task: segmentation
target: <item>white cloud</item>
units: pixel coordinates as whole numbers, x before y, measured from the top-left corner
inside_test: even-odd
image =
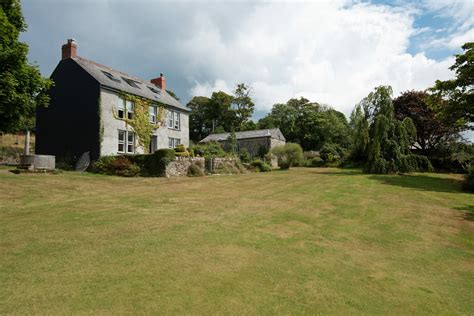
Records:
[[[449,37],[445,38],[440,38],[433,40],[430,44],[431,47],[444,47],[452,49],[459,49],[464,44],[468,42],[473,42],[474,40],[474,28],[471,29],[465,32],[458,32],[450,35]]]
[[[179,50],[192,52],[193,57],[185,66],[189,71],[188,80],[196,83],[190,90],[193,95],[200,93],[207,95],[216,90],[230,91],[237,82],[244,82],[252,86],[258,110],[269,110],[274,103],[285,102],[292,97],[304,96],[312,100],[329,104],[348,114],[354,105],[377,85],[386,84],[392,85],[396,94],[409,89],[424,89],[432,85],[435,79],[446,79],[452,75],[448,69],[452,59],[437,62],[428,58],[423,54],[411,55],[406,53],[410,37],[418,31],[413,28],[413,16],[410,10],[392,9],[386,6],[365,4],[346,5],[327,3],[301,3],[295,4],[263,3],[255,6],[239,20],[231,38],[225,36],[220,30],[221,26],[214,23],[213,16],[202,12],[195,18],[192,35],[178,43]]]
[[[457,28],[462,31],[469,29],[474,25],[474,1],[466,0],[425,0],[421,3],[424,8],[434,12],[438,15],[443,17],[447,17],[452,19],[452,26]]]
[[[186,102],[190,95],[207,95],[216,90],[231,91],[236,83],[244,82],[251,85],[258,110],[269,110],[274,103],[285,102],[292,97],[304,96],[312,100],[329,104],[348,114],[354,105],[377,85],[390,83],[396,93],[409,89],[424,89],[432,85],[436,79],[446,79],[452,75],[448,69],[453,60],[435,61],[422,54],[412,55],[406,53],[412,36],[422,33],[436,32],[435,28],[416,29],[413,24],[421,9],[410,4],[397,7],[392,7],[356,1],[320,2],[250,2],[235,1],[227,2],[109,1],[50,1],[50,5],[31,0],[25,0],[23,4],[30,29],[24,37],[30,46],[30,55],[40,63],[43,73],[49,75],[57,63],[60,55],[60,46],[69,36],[78,39],[78,54],[143,78],[153,78],[163,71],[167,77],[168,86]],[[458,16],[462,26],[469,22],[469,16],[460,9],[449,14]],[[429,2],[433,10],[448,11],[445,6]],[[453,46],[461,39],[452,39]]]

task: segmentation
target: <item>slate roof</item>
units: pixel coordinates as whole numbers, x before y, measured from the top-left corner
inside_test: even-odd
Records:
[[[248,131],[236,132],[236,138],[239,139],[257,138],[266,137],[272,137],[270,138],[286,141],[285,137],[284,137],[279,128],[275,128],[271,129],[267,129]],[[217,134],[211,134],[204,138],[200,142],[204,143],[212,141],[222,141],[226,140],[230,137],[230,133],[221,133]]]
[[[182,104],[167,93],[149,81],[144,80],[113,69],[109,67],[102,65],[82,57],[77,56],[72,58],[77,64],[87,72],[103,86],[150,99],[185,111],[190,111],[190,109],[182,105]],[[133,81],[131,82],[138,87],[131,86],[125,79]],[[150,88],[154,89],[156,91],[152,91]]]

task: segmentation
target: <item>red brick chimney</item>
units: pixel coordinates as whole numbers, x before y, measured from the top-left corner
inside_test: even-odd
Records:
[[[62,45],[62,59],[72,58],[76,57],[77,53],[77,45],[75,40],[73,39],[68,39],[66,44]]]
[[[166,89],[165,77],[164,77],[163,73],[160,73],[160,77],[156,78],[150,80],[153,84],[161,88],[162,91],[165,91]]]

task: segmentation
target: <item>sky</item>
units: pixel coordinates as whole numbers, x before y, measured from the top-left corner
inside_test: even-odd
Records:
[[[29,28],[20,38],[30,46],[29,56],[30,62],[36,62],[45,76],[49,76],[61,58],[60,49],[69,37],[77,40],[79,55],[140,78],[147,79],[158,77],[161,72],[165,74],[167,87],[175,92],[185,105],[194,95],[210,96],[214,91],[232,92],[236,84],[242,82],[250,85],[256,108],[254,119],[261,117],[270,110],[273,104],[286,102],[290,98],[303,96],[312,101],[329,105],[348,116],[355,105],[378,85],[391,85],[395,96],[406,90],[423,90],[433,85],[436,79],[444,80],[454,77],[448,67],[454,63],[453,54],[460,53],[462,44],[474,40],[474,1],[445,1],[441,0],[395,1],[222,1],[82,0],[22,0],[23,12]]]

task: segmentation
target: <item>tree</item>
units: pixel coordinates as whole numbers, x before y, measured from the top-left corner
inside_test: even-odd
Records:
[[[189,118],[189,125],[190,139],[195,142],[198,142],[208,135],[212,130],[212,124],[213,123],[209,124],[208,115],[210,103],[210,98],[205,97],[201,96],[195,96],[188,102],[187,106],[191,111]]]
[[[298,99],[291,99],[285,104],[275,104],[269,114],[258,121],[258,129],[279,127],[287,141],[300,144],[304,150],[319,150],[326,143],[332,143],[341,145],[343,147],[348,147],[350,130],[345,115],[327,106],[321,105],[315,102],[311,102],[307,99],[302,97]]]
[[[28,47],[27,44],[19,42],[19,37],[20,33],[25,31],[27,27],[22,14],[21,6],[18,0],[4,0],[0,2],[0,114],[0,132],[16,132],[23,129],[30,129],[34,124],[34,120],[36,108],[40,106],[47,106],[49,102],[49,98],[45,91],[51,86],[52,82],[42,77],[37,66],[29,64],[27,60]]]
[[[474,121],[474,42],[469,42],[462,46],[464,53],[456,55],[455,63],[449,68],[455,72],[455,78],[450,80],[444,81],[437,80],[434,86],[428,90],[433,94],[431,106],[447,121],[454,121],[463,129],[474,129],[473,123]],[[441,97],[445,102],[437,102]]]
[[[236,130],[250,130],[256,128],[256,124],[250,120],[254,108],[254,104],[250,97],[250,88],[243,83],[236,86],[235,95],[230,95],[222,91],[213,92],[211,98],[200,96],[193,97],[187,105],[192,111],[189,118],[190,132],[190,136],[191,140],[198,142],[206,136],[212,133],[229,132],[233,129]]]
[[[214,132],[220,128],[224,131],[228,132],[237,125],[236,121],[236,113],[232,110],[231,105],[233,100],[233,96],[221,91],[212,94],[209,106],[208,116],[207,117],[211,124]]]
[[[240,131],[246,131],[255,130],[257,129],[257,125],[254,121],[250,120],[247,120],[249,121],[243,123],[240,127]]]
[[[234,126],[235,116],[231,108],[232,97],[224,92],[220,91],[212,94],[211,98],[200,96],[193,97],[187,105],[191,112],[189,117],[190,139],[195,142],[198,142],[211,133],[216,133],[229,131]]]
[[[433,108],[429,106],[428,102],[429,94],[421,91],[406,91],[393,100],[395,115],[395,119],[402,120],[407,117],[412,120],[416,128],[416,142],[412,145],[416,148],[419,149],[420,153],[427,156],[431,156],[441,144],[457,139],[459,137],[460,127],[454,122],[450,122],[437,115]],[[434,98],[430,101],[434,103]],[[437,101],[442,103],[442,100]]]
[[[390,86],[379,86],[359,103],[359,107],[363,108],[365,116],[369,124],[369,140],[367,148],[367,161],[366,170],[371,173],[382,173],[405,172],[430,170],[432,168],[429,161],[426,157],[412,154],[410,149],[416,140],[416,128],[411,119],[407,117],[400,121],[395,118],[393,105],[391,100],[392,90]]]
[[[172,90],[166,89],[167,94],[168,94],[172,97],[178,101],[180,101],[180,99]]]
[[[369,139],[369,128],[367,119],[360,104],[355,107],[350,116],[351,138],[352,138],[350,156],[351,160],[357,162],[361,162],[366,161],[367,157],[367,150]]]
[[[232,107],[235,113],[236,119],[236,124],[235,128],[239,130],[243,130],[244,124],[248,122],[253,113],[255,106],[250,96],[251,88],[243,83],[238,84],[234,92],[234,97],[232,101]]]

